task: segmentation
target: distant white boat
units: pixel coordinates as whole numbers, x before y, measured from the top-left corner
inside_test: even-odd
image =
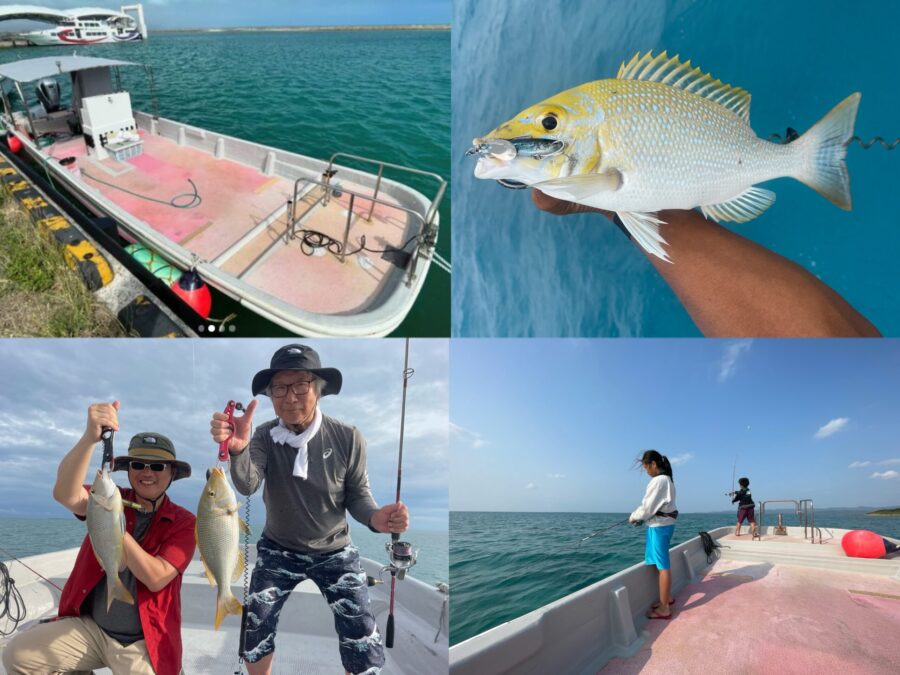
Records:
[[[0,8],[0,20],[26,20],[57,24],[54,28],[21,33],[20,37],[25,39],[34,46],[65,45],[86,45],[104,43],[129,42],[147,39],[147,30],[141,4],[122,6],[119,11],[94,7],[87,7],[57,10],[53,8],[30,5],[6,5]],[[129,11],[135,11],[136,17],[130,16]]]
[[[446,675],[448,667],[448,597],[445,586],[436,588],[407,575],[397,586],[395,601],[395,640],[393,649],[385,649],[386,663],[381,675]],[[301,673],[342,673],[333,613],[313,581],[306,580],[297,586],[282,610],[275,645],[274,673],[286,675]],[[216,599],[215,589],[210,586],[198,558],[191,562],[183,576],[181,596],[182,619],[183,669],[189,675],[220,675],[237,671],[241,617],[227,616],[217,631],[213,629]],[[78,549],[72,549],[6,562],[26,605],[28,622],[18,627],[20,632],[36,621],[56,616],[60,591],[37,575],[35,571],[61,588],[74,564]],[[371,608],[381,634],[385,633],[388,609],[389,574],[385,574],[386,584],[369,587]],[[382,566],[372,560],[360,558],[366,574],[378,578]],[[239,600],[243,595],[243,588],[237,583],[232,590]],[[255,547],[251,548],[250,569],[255,562]],[[109,674],[109,669],[94,671],[99,675]],[[1,650],[9,638],[0,640]]]
[[[650,620],[644,615],[658,599],[657,573],[649,565],[637,564],[563,598],[450,647],[451,675],[557,675],[708,673],[767,673],[794,674],[818,672],[895,675],[900,669],[896,638],[900,633],[900,559],[864,559],[847,557],[839,544],[846,530],[812,527],[787,527],[785,535],[775,534],[775,527],[763,527],[761,538],[734,537],[734,526],[717,528],[709,533],[722,547],[708,557],[699,536],[670,549],[674,604],[672,620]]]

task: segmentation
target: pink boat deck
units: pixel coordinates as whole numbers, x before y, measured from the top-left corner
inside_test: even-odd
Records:
[[[293,181],[277,177],[269,177],[253,169],[174,142],[165,138],[141,132],[144,154],[120,163],[112,158],[100,161],[88,156],[81,136],[46,148],[54,159],[74,156],[84,182],[100,191],[105,197],[168,238],[210,263],[268,218],[275,216],[271,222],[220,265],[223,270],[286,302],[307,311],[326,314],[359,313],[375,303],[391,270],[391,263],[382,259],[380,252],[363,251],[340,262],[335,255],[314,256],[303,254],[298,237],[286,243],[283,235],[287,227],[285,204],[293,195]],[[370,221],[365,220],[372,202],[357,197],[347,250],[356,252],[364,234],[367,248],[401,247],[418,228],[405,211],[377,204]],[[342,242],[349,199],[346,193],[341,198],[331,200],[327,207],[318,204],[297,227],[318,230]],[[202,203],[193,208],[174,208],[168,203],[174,196],[194,193],[188,179],[195,184]],[[357,193],[372,195],[372,191],[344,178],[339,171],[333,182]],[[165,203],[149,201],[122,190],[158,199]],[[382,192],[380,200],[397,203]],[[189,196],[175,200],[181,204],[191,201]],[[298,217],[306,207],[298,204]]]
[[[638,653],[629,659],[614,658],[600,672],[605,675],[642,673],[667,675],[726,672],[731,674],[788,675],[836,673],[843,675],[874,675],[900,672],[900,583],[888,577],[770,563],[719,560],[698,583],[691,584],[678,593],[671,621],[649,620],[644,627],[650,636]],[[819,549],[823,555],[843,556],[839,546],[827,543]],[[765,541],[803,542],[801,537],[766,537]],[[751,539],[746,534],[737,540],[731,535],[720,540],[721,544]]]

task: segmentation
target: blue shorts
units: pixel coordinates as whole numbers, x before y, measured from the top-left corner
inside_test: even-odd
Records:
[[[648,527],[647,532],[645,552],[645,564],[650,565],[654,565],[661,570],[666,570],[670,569],[669,545],[674,532],[675,524],[671,525],[654,527]]]
[[[243,656],[247,662],[256,662],[274,651],[274,643],[279,616],[283,605],[293,588],[305,579],[312,579],[319,588],[334,613],[342,664],[347,672],[374,675],[379,673],[385,661],[382,641],[370,609],[366,577],[360,565],[358,551],[355,547],[349,546],[339,551],[325,554],[305,554],[285,549],[263,535],[257,545],[258,557],[252,574],[247,602],[247,622]]]

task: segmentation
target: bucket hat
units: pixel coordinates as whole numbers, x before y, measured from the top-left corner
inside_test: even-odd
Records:
[[[160,434],[153,432],[144,432],[134,435],[129,443],[128,455],[116,457],[113,466],[113,471],[127,470],[130,460],[144,460],[150,462],[165,462],[172,465],[173,476],[172,481],[189,477],[191,473],[191,466],[186,462],[177,460],[174,446],[170,439]]]
[[[334,368],[323,368],[318,353],[310,347],[299,344],[291,344],[280,348],[274,354],[271,359],[269,368],[259,371],[253,378],[251,387],[253,396],[265,391],[274,375],[282,371],[307,371],[325,380],[322,396],[339,393],[342,385],[342,375],[340,371]]]

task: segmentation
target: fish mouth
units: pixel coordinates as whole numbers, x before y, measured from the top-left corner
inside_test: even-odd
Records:
[[[465,156],[477,155],[479,159],[488,157],[496,160],[508,162],[516,158],[529,158],[538,160],[562,153],[566,146],[566,142],[556,138],[535,138],[525,136],[507,139],[501,138],[474,138],[472,147],[466,151]]]

